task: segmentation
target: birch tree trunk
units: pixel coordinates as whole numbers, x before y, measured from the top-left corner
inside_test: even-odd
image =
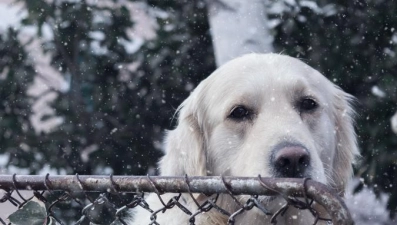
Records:
[[[247,53],[267,53],[273,51],[273,39],[268,26],[268,19],[265,11],[264,0],[213,0],[208,2],[208,14],[216,61],[218,67],[232,59]]]

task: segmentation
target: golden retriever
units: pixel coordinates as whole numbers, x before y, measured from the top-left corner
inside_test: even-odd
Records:
[[[353,159],[359,155],[352,118],[354,113],[350,104],[352,97],[333,84],[317,71],[296,58],[276,54],[249,54],[226,63],[214,72],[197,87],[178,109],[178,126],[167,134],[165,142],[165,155],[159,163],[161,176],[182,176],[186,174],[190,176],[248,176],[279,177],[310,178],[325,184],[343,195],[346,184],[351,176]],[[160,224],[169,225],[189,224],[187,215],[175,206],[164,213],[159,213],[156,221]],[[278,224],[308,224],[313,222],[313,218],[309,212],[289,209],[283,217],[278,218]],[[236,223],[241,225],[270,224],[270,218],[257,210],[250,210],[237,217]],[[196,224],[227,224],[227,218],[215,210],[196,216]],[[132,224],[150,224],[150,213],[143,209],[136,209]],[[262,201],[271,212],[279,209],[284,199],[262,197]],[[236,205],[231,198],[225,195],[220,197],[219,206],[232,212],[236,211]],[[152,194],[146,199],[153,210],[163,207],[156,195]],[[189,196],[183,196],[181,203],[194,212],[198,209]],[[164,199],[170,198],[171,194],[165,194]]]

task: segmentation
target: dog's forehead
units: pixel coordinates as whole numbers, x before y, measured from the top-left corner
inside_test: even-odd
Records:
[[[204,111],[211,111],[218,112],[223,111],[227,112],[234,105],[242,104],[253,105],[263,105],[267,102],[280,102],[279,100],[284,99],[288,101],[280,101],[286,104],[303,95],[316,96],[320,101],[329,102],[332,97],[334,86],[330,81],[317,71],[299,60],[291,57],[272,54],[258,55],[254,54],[250,54],[229,62],[222,66],[204,81],[198,87],[194,94]]]
[[[275,54],[249,54],[231,61],[219,68],[213,75],[215,77],[223,77],[219,79],[228,79],[245,80],[254,78],[258,83],[259,79],[269,79],[276,78],[281,81],[287,79],[285,80],[291,81],[291,79],[295,79],[308,77],[311,80],[320,80],[322,75],[318,73],[315,69],[304,63],[298,59],[287,56]]]
[[[318,86],[332,88],[332,83],[317,71],[308,65],[297,59],[287,56],[275,54],[249,54],[231,61],[221,67],[210,76],[207,81],[210,87],[218,90],[217,93],[234,92],[248,91],[251,90],[268,90],[287,89],[291,88],[298,89],[302,89],[310,87],[314,89]]]

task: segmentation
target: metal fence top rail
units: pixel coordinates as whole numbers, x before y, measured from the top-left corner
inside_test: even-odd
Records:
[[[234,195],[265,195],[270,196],[281,195],[285,197],[299,197],[308,198],[313,200],[324,207],[332,218],[333,224],[353,224],[353,221],[347,208],[340,196],[323,184],[308,179],[286,178],[239,177],[230,177],[208,176],[197,177],[179,176],[168,177],[162,176],[109,176],[87,175],[51,175],[0,175],[0,189],[9,190],[33,190],[64,191],[75,192],[79,191],[90,192],[154,192],[158,194],[167,193],[198,193],[211,194],[222,193]]]

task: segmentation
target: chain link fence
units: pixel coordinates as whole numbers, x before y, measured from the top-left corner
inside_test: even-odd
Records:
[[[165,213],[172,208],[178,208],[185,213],[190,216],[189,224],[195,224],[195,218],[202,213],[215,210],[229,218],[227,224],[234,224],[239,215],[256,208],[271,218],[271,223],[276,224],[278,218],[283,216],[286,211],[291,207],[303,210],[309,210],[314,218],[314,225],[323,220],[329,224],[342,225],[354,224],[350,214],[345,204],[339,196],[324,185],[308,179],[247,177],[187,177],[113,176],[91,176],[81,175],[51,176],[47,174],[46,176],[30,175],[0,175],[0,188],[2,192],[0,198],[0,210],[6,201],[15,207],[14,212],[7,218],[0,218],[0,224],[67,224],[56,211],[64,205],[73,205],[80,209],[79,219],[70,224],[124,224],[128,224],[125,218],[129,210],[138,207],[142,207],[151,213],[150,219],[152,224],[159,224],[156,220],[158,213]],[[260,200],[262,195],[271,196],[282,196],[287,202],[277,210],[271,213]],[[239,206],[236,211],[230,212],[217,205],[219,195],[229,195]],[[145,200],[146,193],[155,193],[158,197],[162,204],[162,208],[152,208]],[[197,206],[193,210],[180,203],[182,193],[190,196]],[[325,218],[321,217],[319,212],[312,206],[316,203],[321,205],[329,215]],[[200,203],[194,197],[198,192],[209,197],[204,202]],[[175,193],[174,197],[167,201],[162,198],[162,193]],[[237,198],[238,194],[250,196],[246,202],[240,202]],[[20,192],[23,190],[29,190],[31,194],[30,198],[23,197]],[[112,201],[118,198],[129,201]],[[25,223],[30,220],[36,223]]]

